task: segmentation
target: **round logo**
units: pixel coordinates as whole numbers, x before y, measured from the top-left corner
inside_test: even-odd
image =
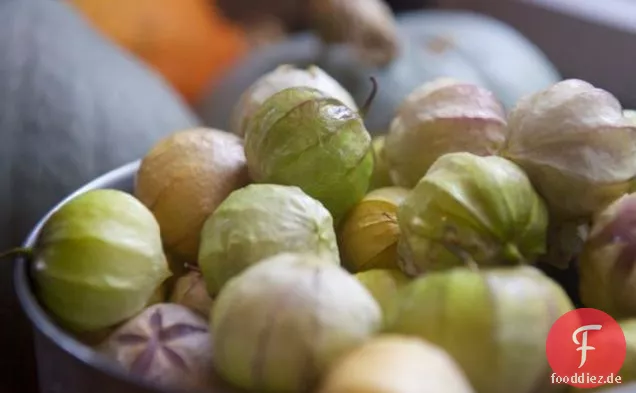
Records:
[[[592,388],[607,384],[621,383],[619,372],[624,362],[626,354],[626,343],[624,334],[618,322],[609,315],[599,310],[590,308],[584,308],[571,311],[565,314],[556,321],[549,332],[546,343],[546,355],[553,372],[551,378],[554,384],[566,384],[581,388]]]

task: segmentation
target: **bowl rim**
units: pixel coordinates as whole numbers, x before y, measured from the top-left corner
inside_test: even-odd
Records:
[[[15,291],[22,309],[35,329],[62,350],[83,364],[106,375],[111,378],[134,385],[139,388],[160,393],[183,393],[183,390],[176,390],[162,387],[130,374],[120,368],[112,361],[89,346],[76,339],[55,323],[42,306],[32,290],[32,285],[29,275],[29,262],[23,257],[17,257],[14,261],[14,281]],[[97,189],[115,188],[111,185],[134,177],[140,165],[140,160],[136,160],[108,172],[87,183],[65,198],[48,212],[36,225],[23,243],[23,247],[29,248],[33,246],[46,220],[58,209],[72,199],[85,192]],[[202,392],[201,390],[187,390],[188,393],[195,393]]]

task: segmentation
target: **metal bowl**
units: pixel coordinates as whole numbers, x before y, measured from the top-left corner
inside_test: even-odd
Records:
[[[65,332],[47,313],[34,294],[30,278],[28,261],[23,258],[17,258],[15,268],[14,279],[17,295],[24,311],[33,325],[38,376],[40,392],[45,393],[171,393],[179,391],[163,389],[126,373],[110,360]],[[54,211],[71,199],[89,190],[108,188],[131,192],[133,188],[134,177],[139,165],[139,160],[118,168],[90,182],[68,197],[49,212],[36,226],[24,243],[24,247],[33,247],[43,224]]]

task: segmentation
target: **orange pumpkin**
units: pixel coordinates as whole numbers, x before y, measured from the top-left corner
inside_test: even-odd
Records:
[[[223,18],[212,0],[69,0],[90,22],[107,36],[142,59],[162,74],[189,103],[194,104],[207,86],[211,82],[243,55],[248,49],[246,34],[242,29]]]

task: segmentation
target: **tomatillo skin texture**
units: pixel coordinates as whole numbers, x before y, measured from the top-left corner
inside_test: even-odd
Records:
[[[611,315],[616,319],[636,317],[636,278],[634,271],[636,264],[636,192],[621,197],[595,215],[592,227],[579,258],[579,292],[582,303],[587,307],[599,309]]]
[[[480,271],[462,267],[431,273],[416,279],[401,290],[386,318],[385,332],[419,337],[443,348],[457,361],[478,393],[546,393],[561,392],[565,386],[552,384],[550,378],[551,371],[545,353],[545,345],[548,334],[555,321],[574,307],[561,286],[533,266],[491,268]]]
[[[131,195],[117,190],[104,189],[85,192],[65,204],[46,221],[35,245],[32,272],[38,298],[59,323],[69,330],[80,333],[104,329],[124,321],[141,311],[147,305],[161,283],[171,275],[162,247],[159,226],[153,215],[144,205]]]
[[[291,393],[311,391],[337,359],[370,339],[381,327],[381,310],[371,294],[347,271],[323,257],[312,254],[282,253],[267,259],[247,269],[225,285],[216,299],[211,320],[211,332],[213,340],[215,368],[221,376],[238,387],[258,392],[271,393]]]
[[[433,270],[465,265],[467,256],[477,264],[483,266],[513,265],[534,262],[536,258],[545,252],[548,217],[545,205],[522,170],[512,162],[497,156],[482,157],[469,153],[449,153],[439,158],[399,207],[397,216],[402,236],[398,243],[398,248],[400,267],[405,273],[414,276]]]
[[[312,252],[323,256],[334,264],[340,263],[332,216],[321,203],[307,195],[299,187],[267,184],[253,184],[232,193],[205,222],[201,236],[201,245],[199,253],[199,265],[209,293],[215,297],[225,283],[251,265],[258,263],[263,259],[284,252]]]
[[[249,120],[245,136],[245,152],[250,176],[256,182],[298,186],[306,193],[324,204],[331,213],[336,224],[349,209],[363,198],[369,187],[373,170],[373,152],[371,138],[359,114],[340,101],[316,89],[308,87],[293,87],[281,91],[269,97]]]

